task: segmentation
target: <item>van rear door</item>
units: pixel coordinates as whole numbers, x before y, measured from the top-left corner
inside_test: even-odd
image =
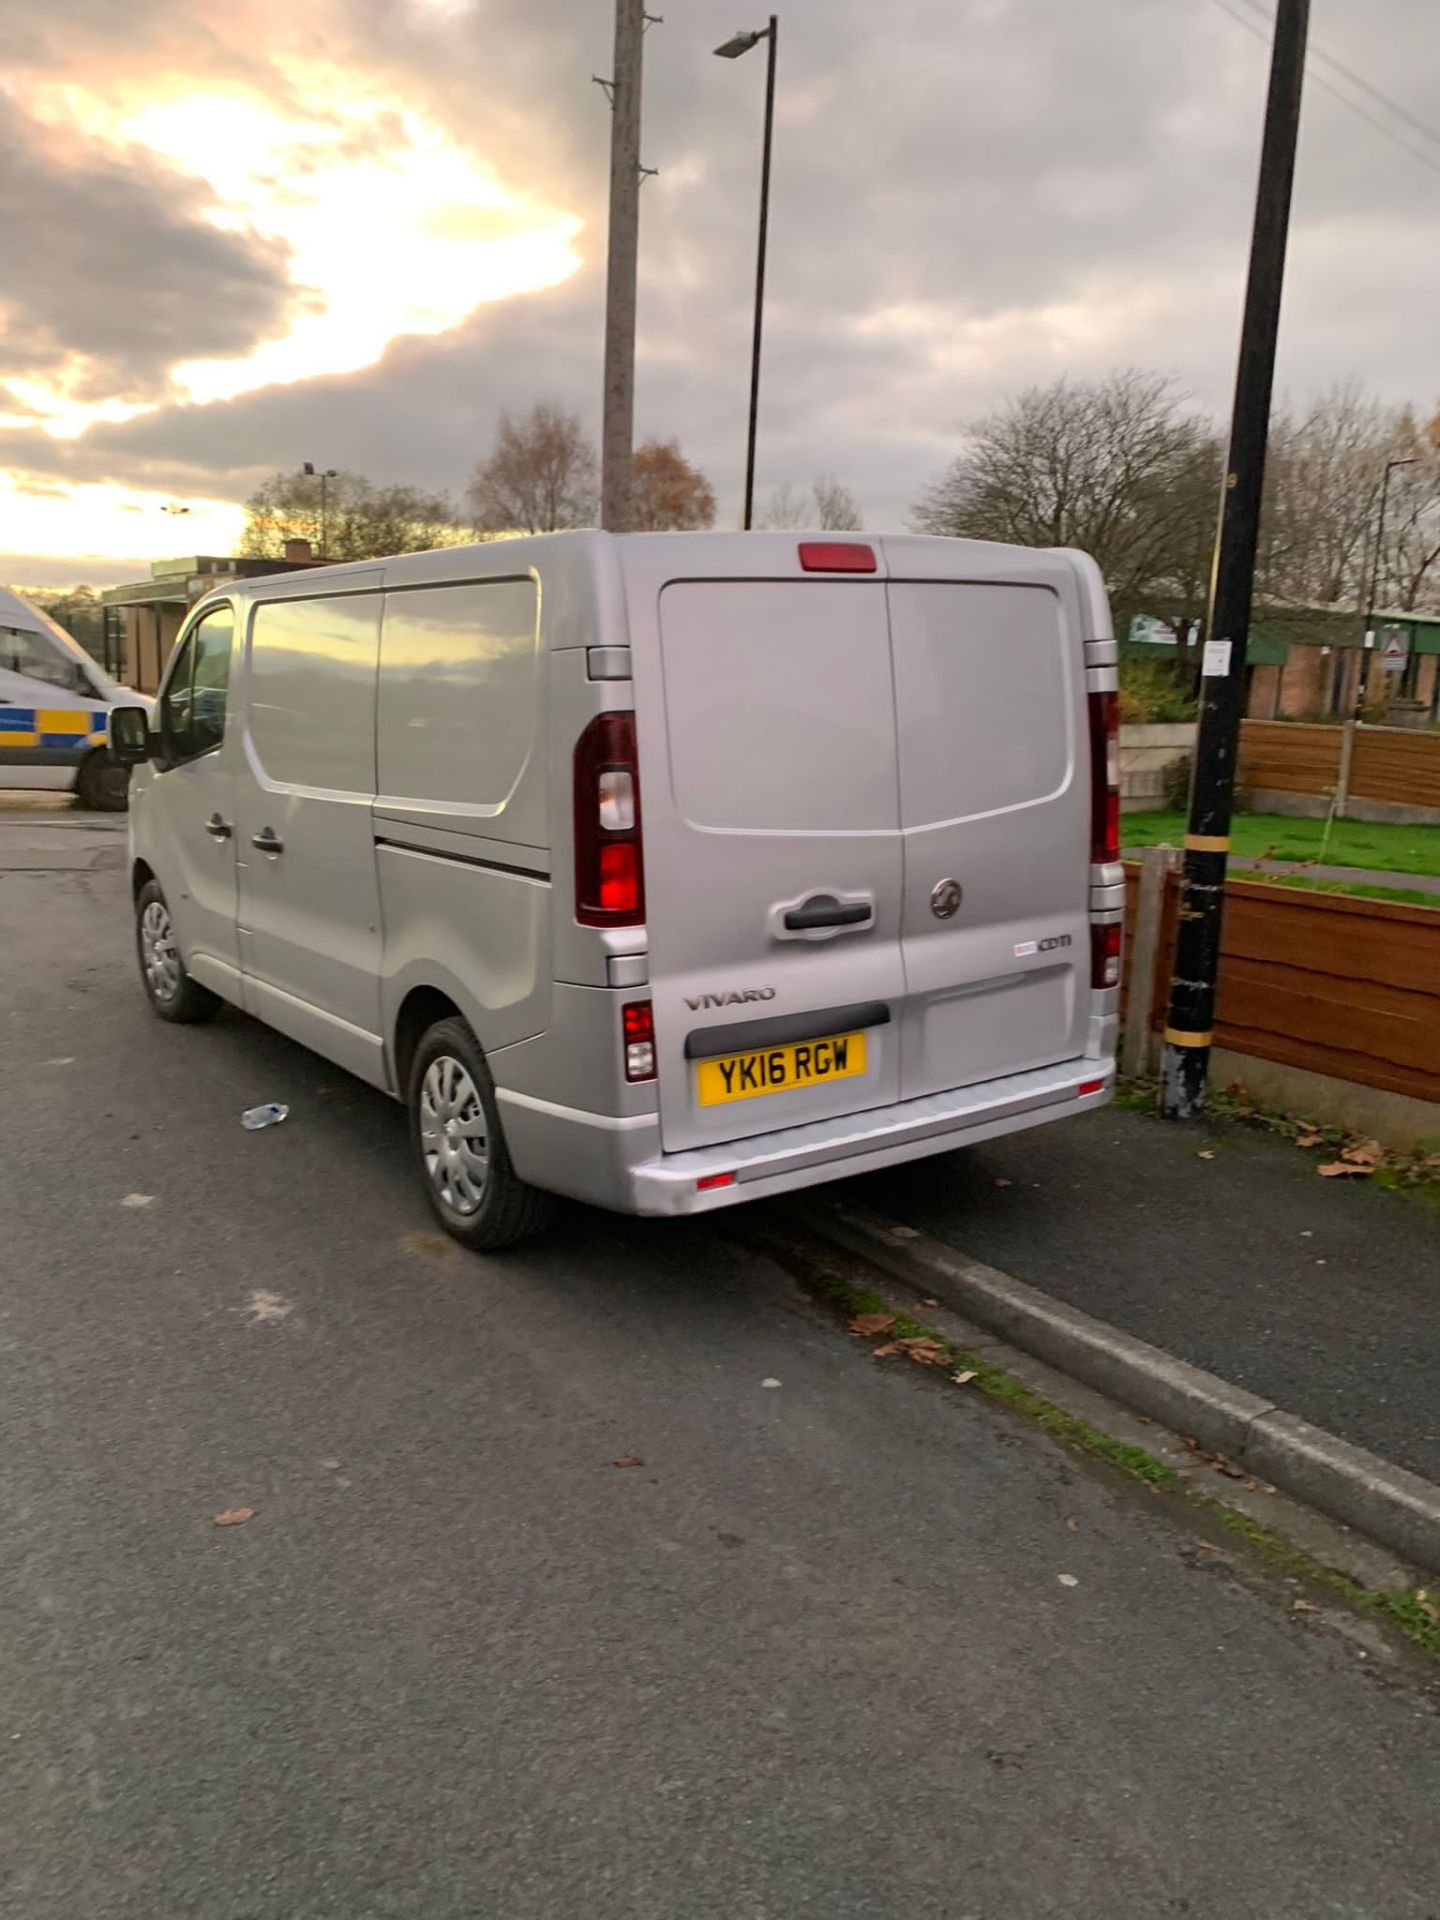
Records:
[[[640,754],[650,968],[658,1055],[661,1134],[667,1152],[735,1139],[890,1104],[900,1097],[899,1011],[905,991],[900,939],[902,865],[890,643],[883,573],[864,578],[806,577],[794,535],[703,543],[707,574],[732,564],[734,578],[673,578],[678,539],[661,549],[636,541],[626,556]]]
[[[1089,1018],[1089,862],[1090,786],[1082,605],[1068,557],[899,538],[885,541],[890,572],[887,597],[894,669],[904,876],[902,943],[906,989],[901,1038],[901,1098],[913,1098],[1078,1057],[1084,1052]],[[991,554],[1005,577],[983,577]]]

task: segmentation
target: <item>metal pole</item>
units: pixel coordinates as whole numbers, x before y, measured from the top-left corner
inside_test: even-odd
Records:
[[[1302,87],[1309,0],[1278,0],[1231,432],[1211,587],[1199,718],[1164,1056],[1160,1111],[1169,1119],[1187,1119],[1203,1111],[1206,1097],[1236,768],[1274,368]]]
[[[1379,582],[1388,503],[1388,492],[1391,473],[1396,467],[1416,463],[1410,458],[1387,460],[1383,472],[1372,564],[1363,624],[1361,656],[1353,718],[1359,720],[1368,690],[1369,670],[1374,647],[1373,625],[1379,590]]]
[[[327,485],[328,475],[322,470],[320,477],[321,507],[320,524],[320,559],[325,557],[327,545],[327,520],[328,508]]]
[[[612,110],[612,125],[602,442],[601,526],[623,532],[631,527],[633,507],[633,430],[640,159],[642,54],[645,25],[645,0],[616,0],[613,76],[609,88]]]
[[[768,45],[757,258],[743,524],[745,531],[752,528],[765,281],[778,35],[778,19],[771,15],[766,30]]]

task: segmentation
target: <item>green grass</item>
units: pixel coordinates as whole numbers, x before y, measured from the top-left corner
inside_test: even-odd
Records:
[[[1366,868],[1378,871],[1440,875],[1440,826],[1397,826],[1338,820],[1332,823],[1324,847],[1323,864]],[[1232,827],[1232,851],[1241,857],[1320,862],[1325,821],[1264,814],[1236,814]],[[1121,820],[1122,839],[1127,849],[1162,844],[1181,845],[1186,829],[1186,818],[1178,812],[1125,814]]]

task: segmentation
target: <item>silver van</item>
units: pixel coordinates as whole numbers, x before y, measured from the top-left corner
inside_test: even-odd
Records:
[[[179,639],[151,719],[120,709],[110,723],[115,755],[132,765],[130,856],[142,979],[158,1016],[188,1023],[229,1001],[408,1104],[414,1155],[431,1205],[448,1231],[475,1249],[507,1245],[537,1228],[556,1194],[638,1214],[692,1214],[943,1151],[1101,1105],[1113,1091],[1122,909],[1115,724],[1116,652],[1099,572],[1083,554],[916,537],[571,532],[276,576],[228,587],[197,604]]]

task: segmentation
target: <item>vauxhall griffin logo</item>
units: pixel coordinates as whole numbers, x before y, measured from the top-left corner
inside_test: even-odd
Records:
[[[763,987],[717,993],[706,993],[696,997],[686,997],[686,1005],[692,1012],[754,1002],[763,1002],[775,999],[777,990],[772,987]]]

